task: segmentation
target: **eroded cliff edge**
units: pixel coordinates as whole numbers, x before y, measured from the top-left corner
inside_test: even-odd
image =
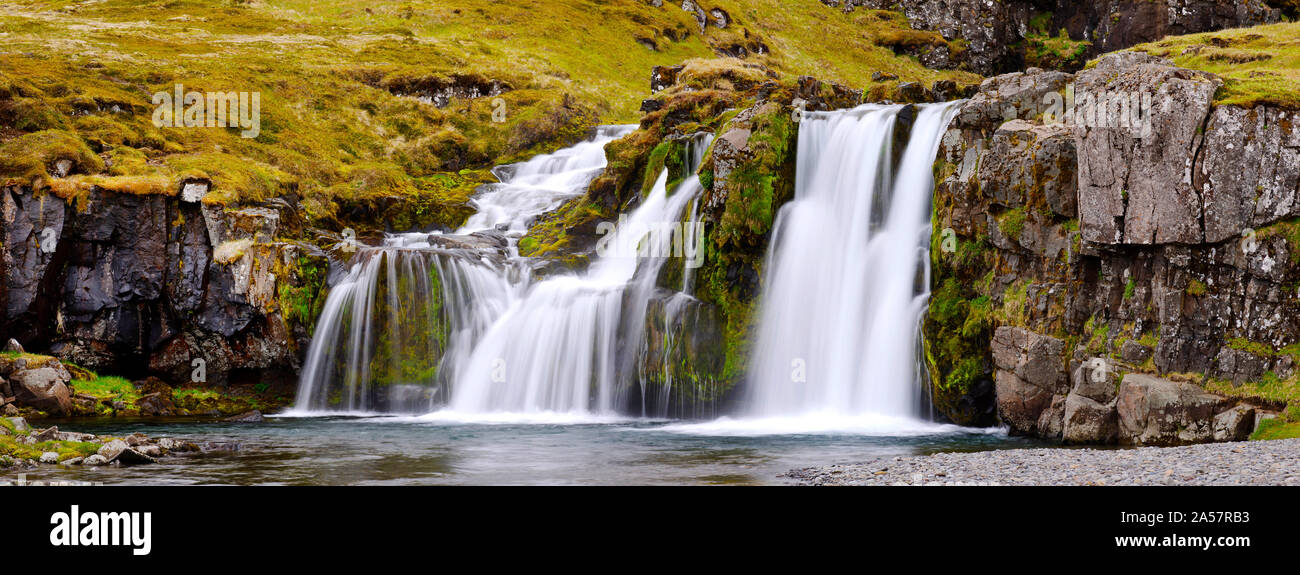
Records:
[[[1140,52],[1109,54],[1078,74],[1032,69],[987,80],[949,128],[937,159],[932,259],[935,289],[924,327],[935,407],[962,424],[1005,423],[1014,432],[1083,443],[1169,444],[1246,438],[1259,420],[1286,409],[1300,345],[1300,133],[1296,110],[1263,102],[1240,106],[1215,100],[1224,82],[1214,74],[1177,67],[1166,59]]]

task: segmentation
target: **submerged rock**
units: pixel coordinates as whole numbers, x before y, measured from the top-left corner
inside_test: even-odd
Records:
[[[223,422],[240,423],[261,423],[265,422],[265,419],[261,412],[257,410],[253,410],[244,413],[226,418],[222,420]]]

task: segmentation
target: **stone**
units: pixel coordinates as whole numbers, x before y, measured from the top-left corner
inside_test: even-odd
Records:
[[[1166,60],[1138,52],[1104,55],[1094,68],[1082,71],[1076,77],[1075,135],[1079,161],[1078,174],[1080,225],[1084,240],[1107,244],[1194,244],[1204,241],[1200,195],[1193,187],[1191,170],[1204,123],[1213,106],[1213,98],[1222,81],[1212,74],[1174,67]],[[1118,107],[1110,104],[1117,97],[1139,105]]]
[[[685,68],[681,64],[674,66],[654,66],[651,71],[651,80],[650,87],[653,94],[673,86],[676,82],[678,74]]]
[[[1240,404],[1215,416],[1213,422],[1213,436],[1215,441],[1243,441],[1249,438],[1255,427],[1255,410],[1253,406]]]
[[[1121,383],[1117,403],[1119,422],[1119,441],[1126,444],[1145,445],[1172,445],[1210,441],[1213,437],[1213,418],[1224,399],[1192,384],[1172,381],[1145,374],[1127,374]]]
[[[181,184],[180,198],[182,202],[192,203],[196,203],[201,201],[203,197],[207,195],[211,183],[203,180],[187,180]]]
[[[265,418],[259,410],[253,410],[229,417],[222,420],[223,422],[238,423],[261,423],[265,422]]]
[[[1041,412],[1036,426],[1037,436],[1046,439],[1061,439],[1063,435],[1064,423],[1066,408],[1066,396],[1054,395],[1048,407]]]
[[[1144,345],[1132,340],[1126,340],[1121,346],[1120,353],[1121,357],[1124,361],[1136,364],[1141,364],[1151,358],[1154,350],[1149,346]]]
[[[172,401],[164,396],[160,393],[151,393],[140,397],[134,402],[142,415],[151,416],[169,416],[175,413],[176,408]]]
[[[24,348],[21,345],[16,339],[10,338],[7,342],[3,351],[7,352],[20,353],[20,354],[25,352]]]
[[[46,429],[30,433],[29,436],[37,443],[49,441],[59,440],[60,436],[60,433],[56,425]]]
[[[71,392],[65,384],[69,379],[52,367],[23,370],[11,374],[10,383],[14,390],[16,403],[55,415],[63,415],[71,409]]]
[[[82,465],[91,466],[98,466],[107,464],[108,460],[102,455],[95,454],[84,458],[81,462]]]
[[[31,429],[29,425],[24,418],[20,417],[10,417],[9,421],[15,431],[21,432],[24,431],[28,431]]]
[[[1066,398],[1065,405],[1063,440],[1068,443],[1104,444],[1116,442],[1118,436],[1118,417],[1115,398],[1103,403],[1079,393],[1072,393]]]
[[[129,445],[124,441],[120,439],[115,439],[104,443],[96,453],[107,460],[111,460],[117,457],[120,452],[129,448]]]
[[[47,452],[42,453],[39,459],[40,463],[45,464],[57,464],[59,461],[59,454],[56,452]]]
[[[20,412],[17,407],[13,403],[9,403],[0,408],[0,415],[9,416],[17,416]]]
[[[74,457],[58,462],[62,465],[69,466],[82,464],[85,459],[86,458],[78,456],[79,457]]]
[[[155,459],[163,455],[163,451],[158,445],[143,445],[137,448],[138,452],[144,455]]]

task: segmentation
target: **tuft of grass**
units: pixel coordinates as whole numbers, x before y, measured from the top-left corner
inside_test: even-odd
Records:
[[[1261,421],[1258,427],[1250,437],[1250,440],[1270,440],[1300,438],[1300,422],[1288,422],[1275,418]]]
[[[77,379],[72,380],[70,384],[74,392],[89,395],[101,399],[113,399],[131,403],[140,396],[132,382],[122,377],[116,376],[100,376],[96,375],[94,379],[87,380]]]

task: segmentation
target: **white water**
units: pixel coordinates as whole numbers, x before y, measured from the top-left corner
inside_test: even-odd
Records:
[[[360,248],[346,277],[330,291],[303,371],[296,407],[299,412],[389,412],[426,413],[442,405],[446,408],[426,416],[429,420],[570,421],[577,416],[611,416],[628,401],[649,302],[659,270],[671,254],[672,233],[658,233],[666,224],[677,223],[702,190],[694,175],[669,192],[664,171],[638,207],[604,238],[601,253],[585,273],[559,276],[533,283],[514,245],[535,218],[583,192],[588,182],[605,167],[604,144],[628,133],[634,126],[602,127],[593,140],[553,154],[493,170],[502,183],[487,186],[474,200],[478,211],[455,235],[500,231],[508,238],[509,259],[504,263],[441,247],[434,234],[390,234],[381,246]],[[692,173],[709,142],[688,149]],[[440,290],[442,306],[419,305],[437,300],[434,290]],[[419,335],[446,332],[441,341]]]
[[[865,106],[849,111],[805,114],[800,125],[795,198],[779,213],[769,250],[758,333],[747,384],[747,422],[730,423],[720,428],[824,429],[828,425],[879,431],[910,429],[897,422],[913,420],[919,413],[917,329],[928,294],[928,252],[932,164],[941,137],[956,106],[945,104],[920,107],[896,173],[892,171],[894,130],[901,106]]]
[[[634,380],[636,355],[643,336],[646,310],[658,272],[672,251],[672,233],[655,233],[680,220],[686,206],[702,192],[697,176],[690,175],[669,195],[665,169],[638,206],[611,234],[601,238],[598,255],[584,274],[553,277],[534,285],[504,313],[465,359],[466,370],[459,376],[448,410],[457,413],[508,412],[526,414],[541,412],[613,415],[624,402]],[[704,146],[695,146],[688,172],[694,171]]]

